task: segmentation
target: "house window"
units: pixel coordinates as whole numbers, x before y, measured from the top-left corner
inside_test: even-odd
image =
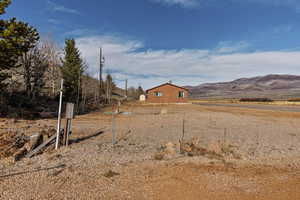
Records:
[[[178,96],[180,98],[184,98],[184,94],[185,95],[183,91],[179,91]]]
[[[155,96],[159,97],[163,96],[163,93],[161,92],[155,92]]]

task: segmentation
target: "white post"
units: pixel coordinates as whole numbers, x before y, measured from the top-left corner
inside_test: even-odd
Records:
[[[64,80],[62,78],[61,81],[60,96],[59,104],[58,119],[57,127],[56,140],[56,144],[55,148],[57,151],[59,144],[60,131],[61,127],[61,117],[62,103],[63,87]]]

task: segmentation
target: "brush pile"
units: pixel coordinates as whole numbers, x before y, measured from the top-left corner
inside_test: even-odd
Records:
[[[15,132],[12,132],[8,133],[2,133],[0,136],[0,159],[8,157],[13,155],[19,151],[30,139],[30,137],[26,136],[22,133]]]
[[[26,136],[24,133],[16,131],[14,132],[6,132],[0,133],[0,159],[6,158],[11,156],[14,157],[14,160],[17,161],[24,157],[27,153],[33,150],[37,147],[44,142],[44,140],[55,134],[55,130],[54,129],[51,129],[47,130],[43,130],[39,133],[35,134],[31,136]]]
[[[180,141],[180,153],[183,154],[190,156],[204,156],[213,159],[223,160],[224,158],[222,154],[213,150],[208,149],[201,146],[199,142],[199,139],[195,138],[192,139],[187,141]]]

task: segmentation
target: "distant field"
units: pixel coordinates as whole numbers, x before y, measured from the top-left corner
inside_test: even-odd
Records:
[[[300,101],[298,102],[293,102],[286,100],[275,100],[272,102],[240,102],[239,99],[192,99],[188,102],[193,103],[226,103],[243,104],[255,104],[272,105],[300,105]]]

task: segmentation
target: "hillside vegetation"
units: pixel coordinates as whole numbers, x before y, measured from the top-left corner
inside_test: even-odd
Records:
[[[239,79],[229,82],[209,83],[203,84],[196,86],[187,86],[190,90],[193,98],[260,98],[283,99],[287,99],[296,97],[300,97],[300,76],[290,75],[268,75],[266,76],[260,76],[252,78],[243,78]]]
[[[45,37],[41,40],[39,31],[25,22],[19,21],[15,18],[12,19],[0,20],[0,116],[31,118],[46,116],[50,117],[55,116],[57,112],[60,87],[61,80],[64,79],[63,92],[63,103],[70,102],[76,104],[76,113],[84,113],[114,103],[121,100],[128,99],[124,90],[117,88],[111,75],[107,74],[104,80],[100,82],[87,73],[89,66],[85,63],[80,51],[77,47],[74,38],[66,39],[62,50],[53,38]],[[5,14],[6,8],[11,4],[11,0],[0,0],[0,15]],[[130,88],[127,94],[136,99],[140,93],[144,93],[142,89]]]

